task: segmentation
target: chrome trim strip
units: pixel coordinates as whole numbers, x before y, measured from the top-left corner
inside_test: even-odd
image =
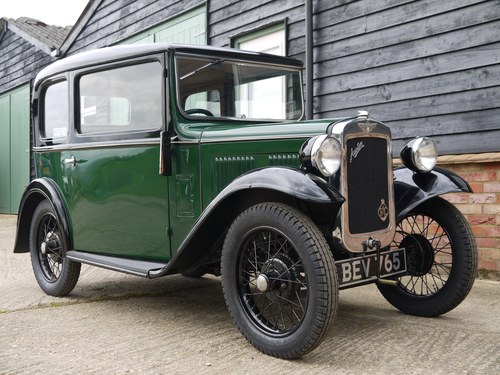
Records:
[[[107,141],[100,142],[76,143],[33,147],[33,152],[47,152],[64,151],[90,149],[126,147],[133,147],[153,145],[160,145],[160,138],[153,138],[149,139],[116,141],[106,142]],[[194,144],[230,142],[241,141],[249,142],[248,137],[241,137],[217,138],[206,140],[186,140],[172,139],[172,144]],[[274,140],[280,140],[300,138],[310,138],[314,136],[313,134],[291,134],[293,135],[275,136],[254,136],[251,141]]]
[[[56,145],[46,146],[33,147],[33,152],[44,152],[67,151],[75,150],[94,149],[107,148],[130,147],[149,146],[156,145],[160,145],[160,138],[153,138],[149,139],[132,140],[112,141],[93,142],[83,143],[76,143]]]
[[[268,140],[282,140],[286,139],[305,138],[311,138],[319,134],[290,134],[292,135],[274,136],[268,136],[264,135],[262,136],[252,136],[251,141],[248,137],[241,137],[216,138],[207,140],[208,139],[202,139],[200,143],[214,143],[225,142],[244,141],[246,142]]]

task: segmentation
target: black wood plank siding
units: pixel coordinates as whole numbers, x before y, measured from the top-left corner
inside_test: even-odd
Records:
[[[304,0],[256,0],[252,1],[244,0],[237,1],[231,0],[210,0],[208,9],[209,31],[209,44],[228,48],[231,44],[231,38],[237,35],[272,24],[276,22],[286,21],[288,40],[287,55],[293,57],[300,58],[304,53],[304,14],[305,10],[304,5]],[[296,39],[302,42],[293,44]],[[297,44],[299,48],[290,48]]]
[[[368,109],[373,117],[388,122],[398,145],[417,135],[432,135],[438,142],[439,151],[443,154],[500,151],[500,0],[462,0],[439,1],[431,0],[390,0],[324,1],[314,0],[313,4],[314,42],[314,117],[321,118],[354,115],[359,109]],[[231,37],[286,17],[288,41],[287,54],[303,60],[305,55],[304,20],[305,14],[304,1],[249,1],[211,0],[209,8],[209,43],[220,46],[229,46]]]
[[[68,55],[83,51],[110,45],[114,44],[120,40],[127,38],[178,15],[186,11],[205,4],[206,2],[201,0],[111,0],[101,1],[99,6],[93,14],[85,27],[65,53]]]
[[[10,30],[7,31],[0,43],[0,94],[27,83],[33,78],[39,70],[48,64],[54,59]]]
[[[437,1],[374,1],[362,0],[324,9],[316,9],[315,26],[315,108],[317,117],[329,117],[347,115],[359,109],[368,109],[373,117],[382,119],[392,127],[394,138],[403,140],[419,134],[433,135],[437,142],[441,154],[500,151],[500,2],[496,0],[487,1],[469,0]]]

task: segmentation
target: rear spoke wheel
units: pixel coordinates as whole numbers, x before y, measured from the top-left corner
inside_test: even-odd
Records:
[[[37,248],[39,249],[38,254],[42,271],[46,279],[53,282],[57,281],[61,275],[62,267],[62,247],[59,235],[59,230],[56,219],[52,213],[46,213],[41,219],[39,227],[39,231],[37,237]]]
[[[58,296],[64,296],[71,292],[75,286],[78,280],[80,272],[81,264],[76,262],[71,261],[65,257],[67,242],[54,210],[48,201],[42,201],[35,210],[33,216],[30,231],[30,250],[33,270],[37,281],[42,290],[49,295]]]

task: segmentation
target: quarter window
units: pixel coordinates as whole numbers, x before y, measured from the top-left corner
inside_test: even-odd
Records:
[[[42,138],[50,139],[54,142],[66,138],[68,131],[68,84],[66,80],[50,85],[45,91],[43,115],[44,113],[43,121]]]
[[[79,117],[80,125],[79,130],[81,134],[86,134],[133,131],[161,128],[162,122],[162,72],[161,65],[156,61],[147,63],[107,70],[84,75],[79,79]]]

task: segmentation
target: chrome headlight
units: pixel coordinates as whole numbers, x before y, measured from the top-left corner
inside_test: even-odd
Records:
[[[320,172],[323,176],[328,177],[333,175],[339,170],[341,163],[341,153],[342,151],[340,143],[337,139],[330,137],[326,134],[312,138],[303,145],[301,152],[302,163],[307,167],[311,167]]]
[[[424,137],[418,137],[405,145],[401,152],[400,157],[405,166],[414,171],[419,172],[430,172],[435,167],[437,160],[437,152],[435,144],[430,138]]]

